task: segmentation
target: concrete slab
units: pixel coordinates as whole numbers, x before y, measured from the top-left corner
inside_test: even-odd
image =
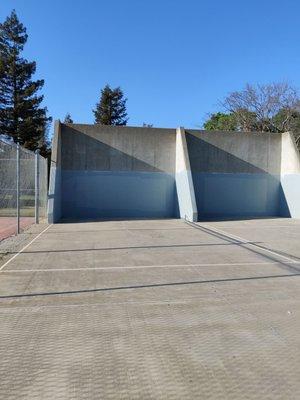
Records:
[[[210,223],[210,226],[219,229],[224,230],[228,233],[243,237],[245,239],[251,241],[257,241],[267,248],[274,249],[281,254],[300,259],[300,247],[299,243],[300,235],[300,219],[291,219],[287,218],[275,219],[270,218],[268,219],[256,219],[240,221],[223,221]]]
[[[0,371],[1,375],[0,398],[13,399],[227,399],[298,399],[300,395],[299,373],[300,361],[300,262],[299,255],[300,221],[287,219],[228,221],[190,224],[177,220],[145,220],[66,223],[51,226],[20,254],[13,253],[3,260],[0,275]]]

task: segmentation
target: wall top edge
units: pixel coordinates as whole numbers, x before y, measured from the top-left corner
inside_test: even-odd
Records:
[[[215,135],[213,134],[219,135],[217,134],[228,135],[249,135],[264,136],[268,135],[269,136],[275,136],[279,137],[287,133],[277,133],[267,132],[247,131],[217,131],[209,130],[189,129],[185,129],[185,133],[189,133],[208,134]]]
[[[171,131],[175,133],[179,129],[183,129],[187,133],[192,133],[216,135],[221,134],[230,136],[231,135],[240,135],[238,134],[247,135],[254,135],[259,136],[266,135],[278,137],[292,133],[288,132],[280,133],[265,132],[249,131],[239,131],[241,132],[233,131],[212,131],[208,130],[194,129],[179,127],[174,128],[156,127],[131,126],[125,125],[127,126],[121,126],[99,125],[95,124],[75,123],[64,123],[58,120],[54,121],[59,124],[63,127],[63,126],[77,128],[95,128],[98,130],[132,130],[132,131],[137,130],[162,131],[170,132]]]
[[[100,130],[104,129],[107,130],[113,129],[122,130],[127,130],[125,129],[132,130],[141,130],[139,129],[146,130],[151,130],[156,131],[160,130],[171,131],[176,131],[176,128],[170,128],[154,127],[134,126],[127,126],[129,125],[124,126],[106,125],[94,124],[74,123],[61,123],[62,126],[72,127],[77,128],[75,127],[90,128],[96,128]]]

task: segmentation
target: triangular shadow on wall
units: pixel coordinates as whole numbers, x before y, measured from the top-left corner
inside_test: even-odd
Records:
[[[198,212],[198,218],[201,220],[211,220],[267,217],[290,216],[287,204],[280,182],[280,165],[277,173],[272,174],[192,134],[187,133],[186,137],[193,181]]]

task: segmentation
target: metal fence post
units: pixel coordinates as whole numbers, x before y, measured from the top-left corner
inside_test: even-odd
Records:
[[[17,182],[16,195],[17,217],[17,234],[21,233],[20,232],[20,146],[18,142],[17,144],[17,161],[16,159],[17,164],[16,167],[17,165],[16,171],[17,169],[17,178],[16,176]]]
[[[39,224],[39,150],[36,150],[35,155],[35,223],[38,224]]]

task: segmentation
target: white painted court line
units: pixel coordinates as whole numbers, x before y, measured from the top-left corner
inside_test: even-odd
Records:
[[[250,243],[250,241],[239,236],[234,235],[221,230],[214,227],[208,226],[204,224],[195,224],[195,226],[198,226],[203,227],[216,233],[222,234],[223,236],[227,236],[227,237],[238,241],[249,246],[251,246],[264,252],[266,252],[277,256],[286,260],[291,263],[295,263],[296,261],[290,257],[284,256],[277,252],[272,250],[266,249],[252,243]]]
[[[0,272],[7,273],[21,273],[44,272],[58,272],[73,271],[106,270],[117,270],[140,269],[163,268],[172,268],[207,267],[230,266],[247,266],[272,265],[280,265],[280,262],[250,262],[248,263],[242,262],[240,263],[214,263],[192,264],[181,264],[159,265],[152,265],[130,266],[102,267],[65,268],[38,269],[13,269],[2,271]],[[285,262],[288,264],[300,264],[300,262],[295,261]]]
[[[0,267],[0,271],[1,271],[12,261],[25,250],[36,240],[53,225],[51,224],[48,226],[41,232],[32,240],[26,245],[18,252],[13,256],[5,263]]]

